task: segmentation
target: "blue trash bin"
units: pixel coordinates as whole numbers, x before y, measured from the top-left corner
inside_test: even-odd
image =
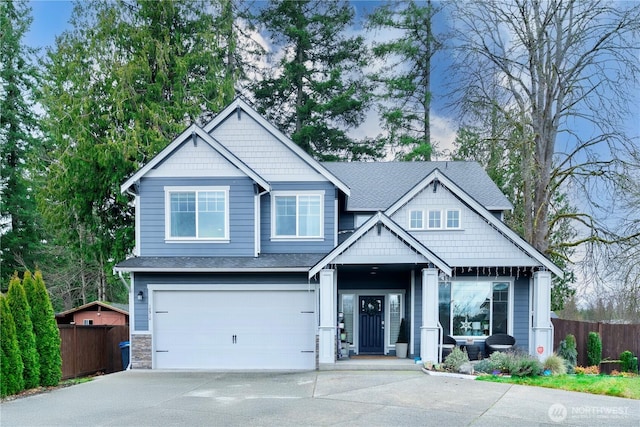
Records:
[[[122,366],[122,370],[126,370],[129,364],[130,346],[130,341],[123,341],[125,342],[120,342],[119,345],[121,352]]]

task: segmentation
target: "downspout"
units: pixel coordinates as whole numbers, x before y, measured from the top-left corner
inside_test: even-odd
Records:
[[[259,188],[257,184],[255,184],[255,188],[254,219],[254,227],[255,231],[254,240],[254,257],[258,257],[261,252],[261,203],[261,199],[262,195],[266,194],[270,191],[266,190],[259,192]]]

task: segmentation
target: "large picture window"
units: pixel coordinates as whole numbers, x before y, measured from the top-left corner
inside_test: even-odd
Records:
[[[509,333],[509,303],[510,283],[501,281],[453,281],[439,283],[439,320],[446,335],[459,336],[487,336],[497,333]]]
[[[323,235],[323,218],[322,214],[323,198],[321,194],[275,194],[273,198],[273,236],[277,238],[321,238]]]
[[[199,239],[208,240],[228,240],[228,188],[207,187],[194,189],[186,188],[166,188],[166,208],[167,216],[166,235],[168,239],[183,240]]]

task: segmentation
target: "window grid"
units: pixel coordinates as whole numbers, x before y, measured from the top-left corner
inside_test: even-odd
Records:
[[[225,239],[227,235],[227,212],[226,191],[216,190],[194,190],[190,191],[169,191],[168,195],[170,203],[169,238],[174,239],[182,239],[186,238],[197,239]]]
[[[418,210],[419,211],[411,211],[410,214],[410,228],[413,229],[422,229],[423,227],[423,212]]]

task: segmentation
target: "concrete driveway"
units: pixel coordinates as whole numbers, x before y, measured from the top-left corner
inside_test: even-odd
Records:
[[[640,401],[538,388],[481,382],[450,377],[430,376],[418,371],[331,371],[288,373],[231,373],[152,371],[127,371],[96,378],[90,382],[42,394],[6,402],[0,405],[0,422],[1,426],[231,426],[328,426],[335,425],[358,426],[458,426],[567,425],[589,426],[596,425],[640,426]]]

